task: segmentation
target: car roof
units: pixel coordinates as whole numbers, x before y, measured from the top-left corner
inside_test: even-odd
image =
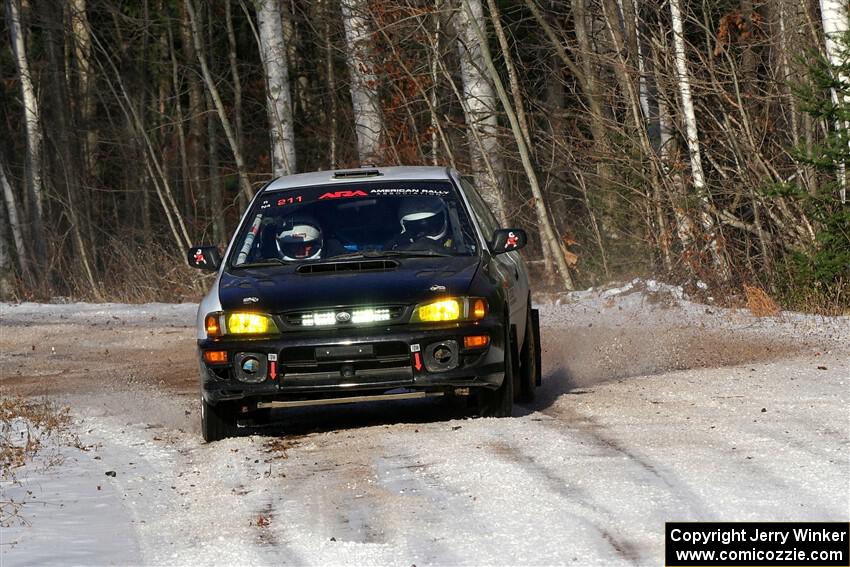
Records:
[[[446,167],[434,166],[394,166],[392,167],[367,167],[356,169],[348,169],[330,170],[296,174],[280,177],[272,181],[263,191],[267,192],[284,191],[289,189],[313,186],[331,185],[355,182],[376,181],[443,181],[450,180],[449,171]]]

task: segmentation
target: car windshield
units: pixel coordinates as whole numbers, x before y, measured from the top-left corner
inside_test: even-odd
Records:
[[[232,267],[310,261],[346,257],[471,255],[477,252],[476,242],[469,218],[452,183],[438,182],[377,182],[301,188],[269,193],[256,201],[236,239],[230,261]]]

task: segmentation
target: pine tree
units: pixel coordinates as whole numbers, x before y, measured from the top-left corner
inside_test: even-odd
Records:
[[[826,124],[827,135],[818,143],[795,149],[794,156],[801,162],[815,167],[822,175],[822,181],[815,190],[808,193],[797,187],[793,194],[803,201],[812,218],[817,222],[817,244],[811,251],[794,254],[790,283],[815,292],[815,295],[845,303],[850,283],[850,203],[846,202],[847,166],[850,161],[850,68],[850,31],[836,37],[837,54],[830,57],[813,50],[804,64],[807,71],[803,84],[796,85],[794,90],[802,111]]]

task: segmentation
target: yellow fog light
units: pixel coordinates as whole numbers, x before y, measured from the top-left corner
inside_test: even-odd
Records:
[[[227,318],[227,332],[230,334],[264,334],[277,332],[277,328],[273,320],[269,317],[265,315],[253,313],[230,313]]]
[[[415,320],[426,322],[445,321],[451,321],[460,319],[461,315],[461,303],[456,299],[451,298],[419,306],[414,315]]]

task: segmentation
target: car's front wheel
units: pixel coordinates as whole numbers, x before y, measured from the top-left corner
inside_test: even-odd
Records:
[[[541,368],[541,357],[539,339],[539,320],[535,311],[528,305],[525,335],[520,355],[520,382],[519,401],[527,403],[533,401],[536,386],[539,384]]]
[[[478,412],[481,417],[508,417],[512,415],[514,392],[514,380],[513,343],[511,339],[510,325],[506,323],[505,352],[505,373],[503,381],[500,387],[494,390],[482,389],[478,392]]]
[[[221,402],[215,405],[209,404],[202,396],[201,403],[201,425],[203,438],[207,442],[217,441],[225,438],[237,436],[238,431],[236,421],[236,415],[235,406],[231,403],[225,402]]]

